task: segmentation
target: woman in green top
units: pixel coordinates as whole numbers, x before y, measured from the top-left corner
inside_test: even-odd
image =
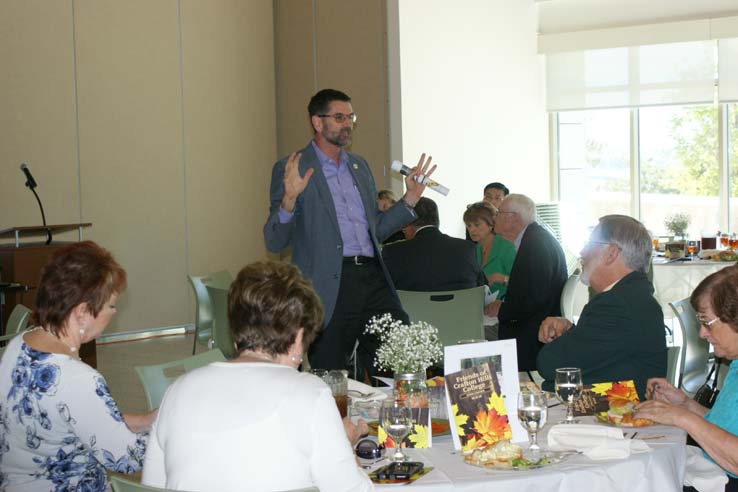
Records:
[[[478,202],[469,206],[465,212],[463,218],[471,239],[477,243],[476,248],[477,258],[487,279],[491,293],[497,292],[498,300],[505,294],[507,284],[516,253],[514,245],[494,232],[494,218],[496,211],[490,203]]]

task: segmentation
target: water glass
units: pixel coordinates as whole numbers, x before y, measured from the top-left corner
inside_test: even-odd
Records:
[[[529,391],[520,391],[518,399],[518,417],[521,424],[528,432],[530,441],[529,450],[533,452],[540,452],[541,448],[537,441],[537,433],[546,425],[547,419],[547,400],[544,393],[536,393]]]
[[[555,391],[560,401],[567,406],[567,415],[565,420],[561,422],[566,424],[579,423],[574,418],[573,412],[574,408],[574,402],[578,400],[582,394],[583,386],[582,382],[581,369],[568,367],[570,368],[560,368],[556,369],[555,378]]]
[[[412,418],[410,408],[407,407],[404,401],[400,400],[389,399],[382,402],[382,406],[380,412],[380,422],[385,432],[391,437],[395,444],[395,452],[391,459],[396,462],[401,462],[406,461],[407,457],[401,452],[401,444],[405,437],[410,434],[412,427]]]

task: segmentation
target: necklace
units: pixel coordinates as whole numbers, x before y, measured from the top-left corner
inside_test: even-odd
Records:
[[[39,327],[41,331],[49,337],[58,345],[62,347],[68,351],[72,357],[79,359],[80,357],[78,353],[78,347],[64,343],[61,339],[43,327]]]
[[[247,357],[251,358],[258,359],[269,362],[274,362],[274,358],[268,355],[263,354],[249,350],[242,352],[239,356],[239,358],[243,358]]]

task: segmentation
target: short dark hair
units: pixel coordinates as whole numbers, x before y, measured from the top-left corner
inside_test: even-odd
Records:
[[[467,206],[467,209],[463,216],[463,220],[466,224],[481,221],[485,222],[494,228],[495,223],[494,218],[497,212],[493,206],[486,202],[477,202]]]
[[[92,241],[83,241],[70,244],[61,248],[54,253],[51,259],[43,268],[35,302],[35,307],[32,317],[32,323],[46,328],[55,335],[66,334],[65,327],[73,309],[83,303],[87,303],[87,309],[93,317],[97,316],[113,294],[120,294],[126,287],[126,272],[115,260],[110,252]]]
[[[315,338],[322,326],[323,310],[321,302],[310,283],[293,264],[270,261],[250,263],[242,269],[230,287],[228,295],[228,315],[231,333],[238,353],[248,350],[260,350],[272,355],[286,354],[295,341],[298,330],[303,327],[303,348],[307,348]]]
[[[695,311],[699,310],[699,304],[703,299],[707,299],[715,315],[723,322],[729,325],[733,331],[738,332],[738,287],[738,265],[733,265],[722,269],[706,277],[695,289],[690,298],[690,302]]]
[[[510,192],[508,188],[503,184],[499,182],[492,182],[485,186],[483,193],[487,191],[489,189],[497,189],[502,191],[504,195],[505,196],[509,195]]]
[[[416,204],[414,208],[418,218],[411,224],[416,228],[428,225],[439,227],[439,215],[437,205],[431,198],[421,197]]]
[[[383,189],[378,191],[377,198],[380,200],[384,199],[389,200],[392,204],[396,203],[396,200],[395,195],[393,191],[389,189]]]
[[[351,98],[343,92],[333,89],[322,89],[312,96],[308,105],[308,112],[310,117],[317,115],[326,113],[329,109],[330,103],[334,101],[351,102]]]

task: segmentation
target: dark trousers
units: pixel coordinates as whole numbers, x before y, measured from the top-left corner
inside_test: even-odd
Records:
[[[409,318],[402,308],[397,297],[393,295],[378,262],[373,260],[359,266],[349,259],[345,259],[343,263],[339,291],[333,315],[317,339],[310,347],[309,355],[311,367],[323,369],[349,369],[349,373],[354,377],[354,367],[348,364],[357,339],[360,345],[357,351],[357,377],[360,381],[367,375],[375,375],[379,373],[374,366],[374,359],[378,344],[376,337],[364,334],[365,326],[371,317],[388,313],[405,323],[409,323]]]

